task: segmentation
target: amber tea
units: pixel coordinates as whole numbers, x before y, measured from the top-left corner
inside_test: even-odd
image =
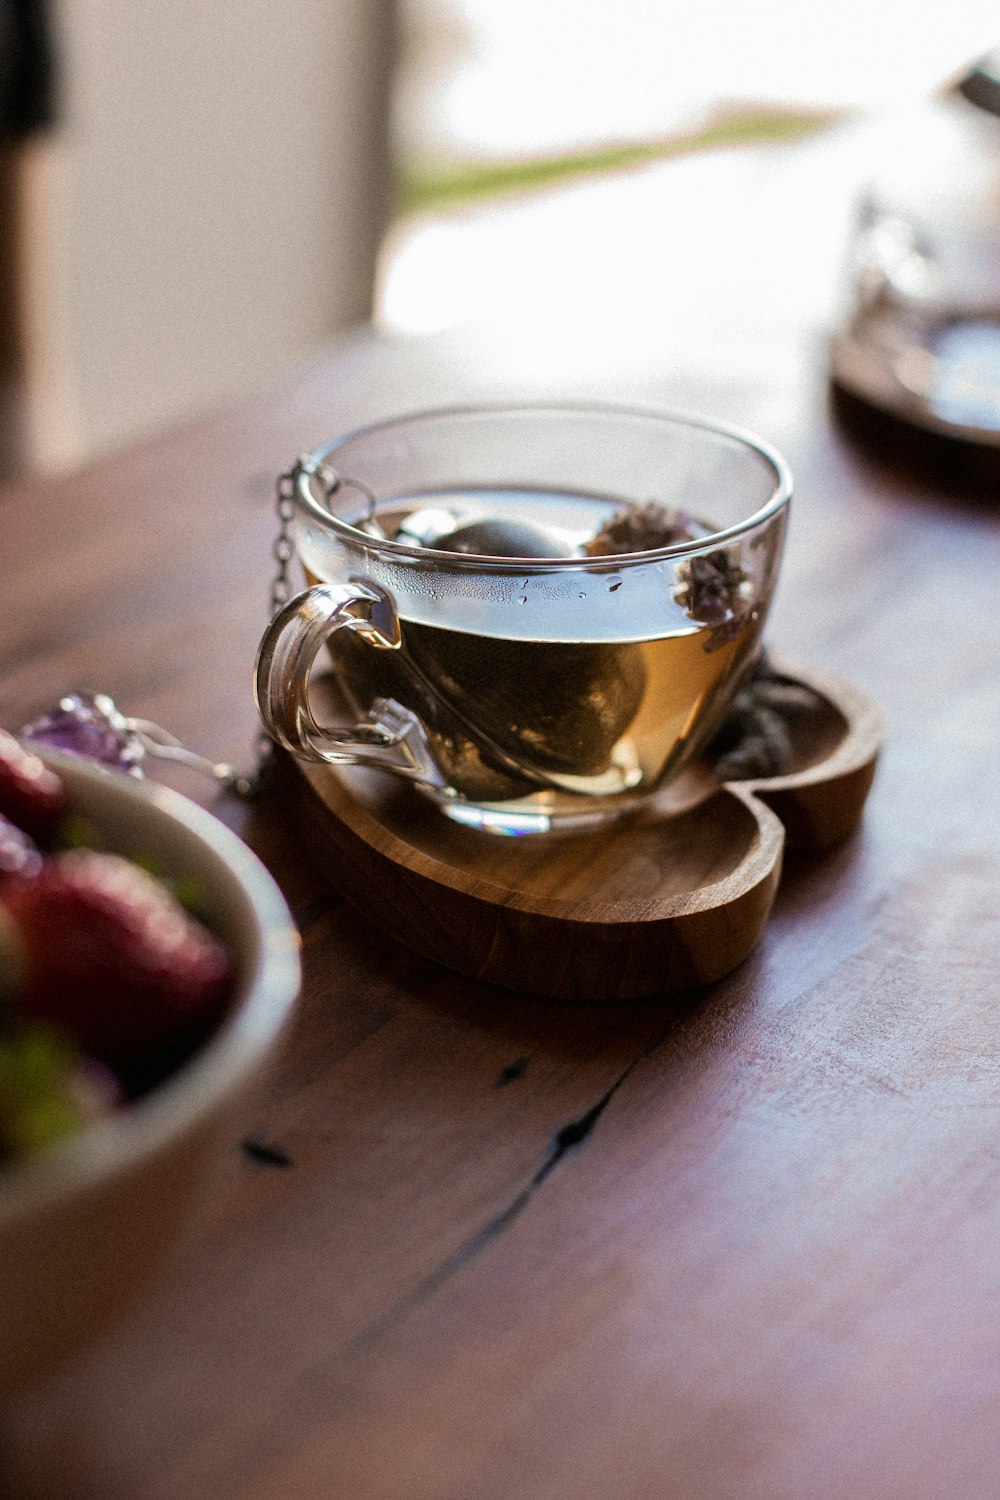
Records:
[[[444,804],[468,802],[525,816],[559,814],[570,798],[608,799],[648,789],[683,763],[714,728],[734,683],[749,663],[758,632],[757,611],[742,608],[739,579],[725,602],[712,598],[708,621],[697,619],[699,594],[683,567],[667,561],[652,584],[631,574],[623,558],[586,552],[620,507],[613,502],[550,492],[461,492],[398,502],[365,522],[390,539],[460,554],[483,548],[524,549],[524,556],[579,557],[586,565],[565,579],[530,573],[509,581],[506,598],[480,602],[474,631],[435,624],[434,597],[409,599],[399,613],[400,646],[380,651],[353,631],[339,631],[328,644],[341,686],[359,713],[378,698],[403,705],[419,719],[444,785],[435,794]],[[685,538],[710,535],[711,524],[685,517]],[[579,815],[586,819],[586,805],[574,802]]]

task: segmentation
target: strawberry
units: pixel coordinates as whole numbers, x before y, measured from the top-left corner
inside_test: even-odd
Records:
[[[61,778],[10,734],[0,729],[0,814],[21,829],[35,837],[51,835],[66,807],[66,794]]]
[[[5,817],[0,814],[0,882],[9,877],[18,876],[24,878],[36,875],[42,869],[42,856],[29,836]]]
[[[21,1014],[55,1024],[74,1036],[84,1051],[111,1067],[131,1094],[141,1092],[173,1070],[204,1036],[219,1015],[230,990],[231,972],[227,951],[152,876],[120,856],[76,849],[50,857],[34,877],[0,882],[0,965]]]

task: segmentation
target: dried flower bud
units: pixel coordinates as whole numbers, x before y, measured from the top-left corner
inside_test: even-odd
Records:
[[[753,614],[749,597],[749,578],[742,566],[739,548],[735,546],[692,557],[677,567],[678,584],[674,597],[691,618],[711,628],[711,635],[704,649],[711,651],[735,637]]]
[[[683,511],[671,509],[654,500],[643,504],[631,502],[615,513],[595,536],[587,542],[584,549],[587,555],[593,557],[620,555],[653,550],[710,534],[710,530]]]
[[[791,765],[793,745],[787,726],[780,716],[765,710],[760,710],[746,723],[742,734],[732,748],[721,756],[715,763],[716,774],[722,781],[770,777],[783,774]]]
[[[750,681],[736,696],[723,723],[708,747],[708,755],[720,780],[747,780],[782,775],[792,767],[794,746],[791,725],[795,719],[818,710],[822,700],[810,688],[777,676],[763,655]]]

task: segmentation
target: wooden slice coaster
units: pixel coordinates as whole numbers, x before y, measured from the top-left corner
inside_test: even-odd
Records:
[[[455,824],[410,787],[378,772],[305,763],[284,754],[279,759],[279,789],[299,815],[304,837],[336,888],[378,926],[416,951],[458,972],[508,988],[550,997],[593,1001],[631,998],[703,985],[724,977],[754,950],[762,935],[774,899],[785,846],[817,854],[844,838],[858,822],[873,776],[881,738],[880,718],[872,704],[840,678],[779,660],[772,661],[782,679],[812,689],[817,706],[792,720],[793,769],[777,777],[712,785],[702,800],[680,812],[668,811],[665,795],[654,797],[641,813],[590,831],[503,839]]]

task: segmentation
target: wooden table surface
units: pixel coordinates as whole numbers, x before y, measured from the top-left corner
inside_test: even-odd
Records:
[[[635,179],[667,205],[672,181],[727,181],[774,255],[746,268],[744,227],[700,258],[696,221],[674,305],[704,310],[672,324],[665,291],[638,362],[586,345],[586,308],[573,331],[467,333],[410,342],[360,332],[276,393],[57,482],[29,482],[0,493],[0,722],[14,729],[75,685],[108,690],[127,711],[157,719],[206,754],[249,762],[256,732],[249,677],[269,587],[273,478],[296,454],[359,420],[485,393],[593,395],[691,408],[754,426],[786,451],[798,479],[792,529],[770,635],[775,646],[850,677],[885,709],[888,741],[862,830],[829,857],[788,867],[761,949],[727,980],[705,992],[624,1005],[545,1003],[459,979],[395,945],[338,898],[304,858],[281,804],[247,809],[181,772],[169,778],[239,829],[280,878],[303,932],[306,988],[286,1050],[251,1108],[247,1128],[288,1152],[290,1167],[254,1163],[233,1140],[210,1221],[124,1322],[49,1388],[4,1415],[1,1459],[11,1495],[69,1500],[701,1500],[963,1500],[1000,1495],[1000,762],[999,510],[896,475],[841,436],[827,411],[822,340],[828,282],[809,273],[808,236],[823,229],[828,180],[801,147]]]

